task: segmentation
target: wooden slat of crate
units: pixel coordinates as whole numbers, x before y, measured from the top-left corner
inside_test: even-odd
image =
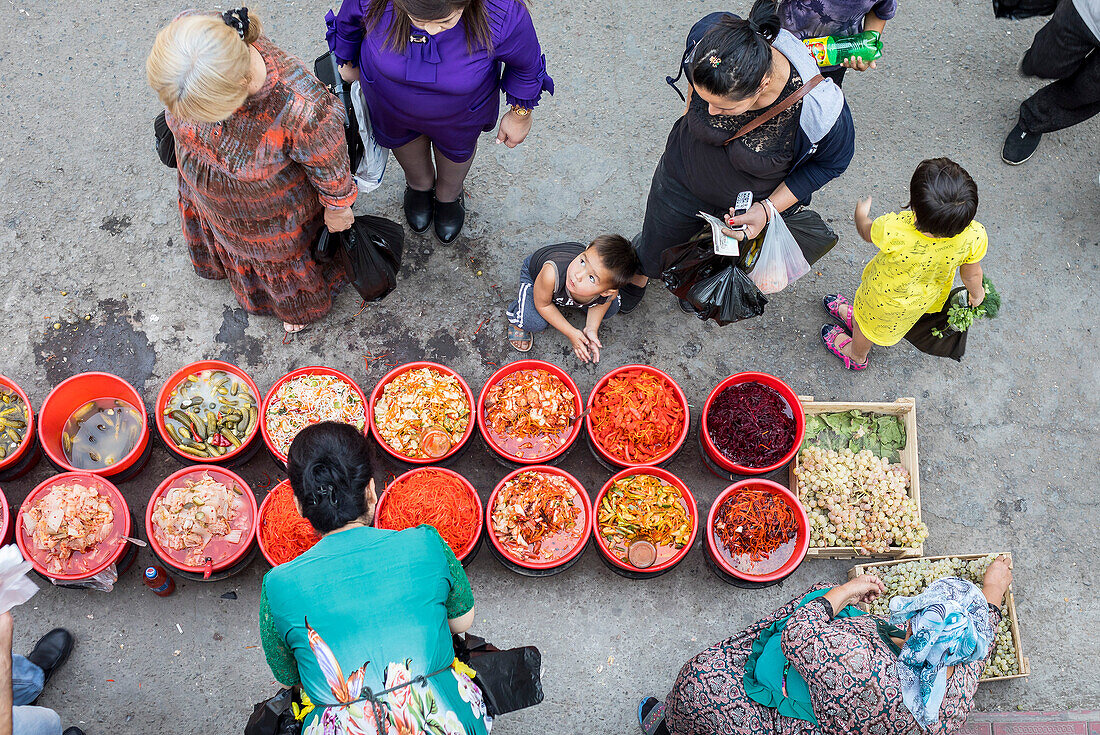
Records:
[[[1010,586],[1006,593],[1002,610],[1008,617],[1011,636],[1014,641],[1019,674],[999,677],[983,678],[979,681],[986,682],[1023,678],[1030,675],[1030,665],[1029,658],[1023,655],[1021,638],[1019,630],[1018,619],[1012,587]],[[917,559],[903,559],[859,564],[851,568],[848,573],[848,578],[852,579],[863,574],[871,573],[877,568],[892,566],[911,561],[936,561],[944,559],[953,558],[964,560],[971,560],[983,558],[990,554],[958,554],[924,557]],[[993,552],[998,556],[1002,554],[1008,556],[1011,564],[1011,552]],[[859,607],[866,608],[865,604]]]
[[[918,522],[921,520],[917,428],[915,399],[910,397],[898,399],[892,402],[817,402],[810,396],[798,396],[804,412],[809,415],[857,410],[871,414],[893,415],[901,418],[906,432],[906,444],[899,452],[899,461],[910,473],[909,496],[916,502]],[[829,558],[846,559],[879,557],[903,559],[920,557],[925,551],[922,544],[916,547],[897,547],[880,554],[867,555],[856,547],[810,547],[807,552],[808,558]],[[789,488],[801,499],[796,471],[799,459],[797,452],[795,458],[789,466]]]

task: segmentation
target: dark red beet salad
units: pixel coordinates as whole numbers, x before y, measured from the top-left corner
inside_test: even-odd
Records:
[[[733,463],[746,468],[764,468],[779,462],[791,449],[795,438],[796,424],[792,409],[784,397],[772,388],[756,382],[746,382],[729,386],[714,398],[706,419],[706,430],[710,439],[720,452]]]

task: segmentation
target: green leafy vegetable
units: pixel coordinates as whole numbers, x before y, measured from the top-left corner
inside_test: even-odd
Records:
[[[983,287],[985,291],[985,297],[980,305],[976,307],[969,307],[968,302],[968,296],[966,291],[959,292],[959,303],[952,303],[949,307],[947,321],[951,330],[933,329],[932,334],[938,338],[943,338],[949,334],[956,332],[965,332],[970,328],[975,320],[982,318],[993,318],[998,315],[1001,307],[1001,297],[991,280],[987,277],[983,277]]]
[[[828,450],[838,451],[847,448],[856,453],[866,449],[891,462],[897,462],[906,443],[906,434],[901,418],[886,415],[866,414],[858,410],[841,412],[807,415],[803,447],[812,444]]]

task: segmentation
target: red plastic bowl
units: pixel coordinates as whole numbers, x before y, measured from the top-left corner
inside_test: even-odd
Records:
[[[78,581],[90,578],[104,571],[122,557],[129,544],[120,538],[131,535],[131,518],[129,509],[124,498],[116,486],[101,476],[87,472],[68,472],[53,476],[35,487],[24,500],[16,519],[15,539],[24,558],[31,562],[34,569],[45,577],[61,581]],[[103,495],[107,497],[113,511],[113,532],[95,548],[97,549],[105,544],[115,544],[116,548],[99,563],[87,570],[74,573],[51,573],[37,557],[41,552],[33,550],[33,543],[23,524],[23,514],[55,486],[76,482],[94,487]]]
[[[266,547],[263,539],[263,535],[260,531],[270,501],[275,492],[284,486],[290,487],[289,480],[283,480],[270,490],[260,505],[257,516],[256,533],[256,539],[261,553],[272,567],[280,565],[270,555]]]
[[[279,388],[289,381],[301,376],[314,374],[334,376],[348,383],[361,400],[366,412],[367,402],[365,394],[357,384],[346,374],[333,368],[322,366],[309,366],[292,371],[281,377],[272,387],[263,400],[261,407],[259,420],[262,437],[264,442],[271,454],[283,464],[287,463],[287,455],[278,450],[268,432],[266,418],[269,405]],[[368,418],[364,415],[364,428]]]
[[[159,434],[169,451],[185,461],[198,464],[222,464],[248,448],[263,423],[263,415],[262,396],[257,386],[250,376],[241,369],[233,364],[217,360],[203,360],[186,365],[169,377],[158,394],[155,405],[155,423]],[[229,449],[224,455],[207,458],[194,456],[178,450],[168,433],[164,419],[164,411],[168,402],[170,392],[183,382],[189,376],[205,370],[219,370],[232,374],[247,386],[256,401],[257,409],[260,413],[257,420],[257,425],[250,434],[241,441],[241,446]]]
[[[90,401],[109,399],[121,400],[131,405],[139,413],[141,424],[139,440],[130,452],[112,465],[94,471],[98,476],[109,477],[120,473],[132,467],[144,453],[149,441],[149,429],[147,412],[141,395],[123,379],[111,374],[99,372],[89,372],[76,375],[57,385],[42,404],[39,414],[38,435],[42,447],[49,458],[56,466],[75,472],[87,472],[70,465],[65,457],[61,443],[62,432],[65,424],[74,411]]]
[[[434,471],[446,474],[459,480],[466,488],[474,501],[478,516],[477,531],[463,549],[456,556],[460,562],[474,551],[480,538],[480,533],[484,520],[484,509],[475,488],[466,478],[450,469],[439,467],[418,467],[404,473],[389,483],[378,501],[375,514],[376,519],[381,517],[381,512],[389,496],[389,491],[392,486],[414,474],[427,471]],[[377,528],[385,528],[381,526],[376,524]]]
[[[485,525],[489,540],[495,549],[513,563],[527,569],[538,570],[553,569],[564,565],[583,552],[593,528],[593,507],[587,492],[581,483],[571,474],[553,466],[537,465],[517,469],[502,479],[494,489],[487,502],[485,513]],[[492,525],[492,512],[498,494],[510,480],[524,472],[540,472],[562,477],[574,487],[579,494],[585,515],[584,527],[575,545],[566,554],[552,561],[534,562],[519,559],[501,544]]]
[[[255,496],[248,484],[237,474],[220,466],[197,465],[180,469],[169,476],[156,488],[148,503],[145,516],[145,529],[149,544],[158,558],[167,564],[181,571],[192,573],[213,573],[230,568],[248,552],[256,535],[258,514]],[[241,491],[252,520],[245,534],[233,553],[226,558],[212,561],[210,567],[187,565],[172,558],[156,538],[152,518],[156,501],[164,495],[172,488],[182,486],[187,479],[197,479],[208,473],[211,478],[228,486],[236,485]]]
[[[416,465],[428,465],[444,461],[455,455],[466,443],[472,435],[476,421],[474,416],[475,400],[471,389],[464,379],[453,369],[438,363],[427,361],[417,361],[398,366],[385,375],[374,388],[370,396],[368,414],[371,434],[386,453],[404,463]],[[456,378],[466,396],[470,412],[468,424],[460,440],[443,456],[436,458],[413,458],[405,456],[389,446],[382,436],[375,420],[375,407],[387,385],[398,376],[412,370],[421,368],[430,368]]]
[[[615,482],[624,478],[640,475],[652,475],[667,482],[679,490],[687,506],[688,515],[692,521],[692,530],[688,542],[675,556],[664,562],[645,569],[639,569],[621,560],[610,551],[600,534],[599,523],[593,518],[592,535],[602,556],[613,565],[634,574],[655,575],[679,564],[686,556],[694,544],[698,530],[698,508],[695,498],[682,480],[667,470],[656,466],[642,466],[623,469],[613,475],[601,489],[593,503],[593,515],[597,514],[603,499]]]
[[[477,404],[477,424],[482,437],[491,450],[510,462],[521,464],[536,464],[549,462],[560,456],[570,448],[580,433],[581,423],[575,422],[570,433],[559,447],[550,453],[538,457],[528,458],[520,458],[507,452],[496,444],[492,438],[486,424],[484,403],[490,388],[509,375],[522,370],[543,370],[559,378],[574,395],[574,416],[580,415],[582,408],[579,388],[569,375],[561,368],[550,363],[538,360],[520,360],[500,368],[489,378],[479,394]]]
[[[783,381],[769,374],[758,372],[743,372],[732,375],[720,382],[708,397],[704,405],[701,420],[700,433],[706,453],[710,459],[724,469],[740,475],[755,475],[768,473],[787,465],[794,457],[802,445],[805,431],[805,417],[802,405],[794,391]],[[707,423],[710,409],[713,402],[722,391],[731,386],[748,382],[756,382],[774,389],[786,400],[792,410],[795,422],[795,435],[791,448],[780,461],[766,467],[752,468],[739,465],[728,459],[717,447],[710,438]]]
[[[726,488],[716,499],[712,505],[708,514],[706,528],[706,541],[707,551],[713,561],[727,574],[748,582],[761,583],[776,582],[786,577],[797,568],[806,556],[809,544],[809,525],[806,513],[797,499],[787,488],[770,480],[753,478],[740,481]],[[718,545],[714,530],[714,522],[718,509],[726,499],[745,489],[761,489],[770,491],[783,499],[796,515],[799,527],[795,537],[796,545],[791,557],[786,563],[775,571],[764,574],[754,574],[737,570],[728,563]]]
[[[13,530],[12,518],[9,504],[7,499],[2,490],[0,490],[0,520],[0,545],[5,545],[11,543]]]
[[[0,461],[0,471],[15,464],[31,449],[34,440],[35,424],[35,415],[30,400],[24,391],[12,380],[0,373],[0,385],[14,393],[25,403],[28,420],[26,430],[21,442],[15,451]]]
[[[591,412],[585,418],[585,426],[591,441],[591,445],[599,457],[614,466],[630,468],[658,465],[674,456],[681,447],[687,436],[690,424],[690,416],[687,399],[682,389],[670,376],[655,367],[644,365],[625,365],[608,373],[597,382],[589,396],[587,407],[592,408],[596,396],[607,384],[610,379],[626,371],[640,369],[655,375],[667,381],[673,388],[684,411],[684,422],[677,439],[666,452],[644,463],[632,463],[611,454],[600,445],[593,432]]]

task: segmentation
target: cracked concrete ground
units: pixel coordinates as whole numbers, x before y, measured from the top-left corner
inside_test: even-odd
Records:
[[[629,361],[656,364],[682,383],[696,410],[689,447],[673,464],[706,508],[726,484],[707,473],[694,451],[698,407],[714,383],[734,371],[760,369],[784,377],[799,393],[844,400],[917,399],[924,517],[931,529],[927,554],[1012,550],[1015,556],[1016,596],[1031,678],[981,686],[976,705],[985,710],[1100,708],[1100,681],[1094,672],[1100,623],[1096,491],[1098,206],[1097,120],[1045,137],[1035,159],[1019,169],[1003,165],[998,154],[1019,102],[1038,85],[1017,75],[1016,64],[1042,20],[996,21],[983,1],[904,0],[886,35],[886,55],[875,72],[849,75],[846,85],[857,127],[857,154],[847,173],[815,197],[815,207],[841,232],[841,245],[754,321],[720,328],[681,315],[667,295],[654,287],[640,310],[606,324],[604,361],[596,367],[577,364],[562,338],[541,334],[532,355],[566,366],[586,393],[606,370]],[[283,346],[278,322],[242,313],[225,284],[195,277],[180,237],[173,175],[155,160],[150,126],[158,105],[144,82],[143,59],[156,30],[183,6],[154,0],[133,10],[94,0],[13,0],[0,8],[0,242],[6,266],[1,283],[7,339],[0,341],[0,371],[19,380],[38,406],[58,380],[87,369],[108,370],[127,378],[151,402],[164,379],[187,361],[216,356],[243,365],[264,390],[291,368],[320,362],[339,367],[369,389],[391,364],[427,357],[453,366],[478,389],[497,364],[516,357],[505,345],[503,311],[513,295],[521,257],[545,242],[638,231],[650,177],[681,103],[665,85],[692,21],[713,9],[747,10],[748,2],[539,0],[531,5],[559,91],[539,108],[531,138],[512,152],[485,140],[469,183],[471,213],[465,235],[451,248],[410,236],[398,292],[361,312],[353,293],[342,294],[328,319]],[[547,700],[541,707],[500,719],[499,733],[632,733],[637,697],[667,691],[683,661],[820,580],[842,580],[851,562],[809,560],[781,587],[749,592],[726,585],[709,572],[697,547],[682,566],[656,581],[632,582],[610,573],[591,549],[567,574],[540,580],[519,579],[484,552],[468,569],[477,599],[477,632],[502,645],[536,644],[543,651]],[[76,651],[41,700],[92,734],[234,732],[274,686],[259,647],[256,613],[263,562],[218,584],[180,582],[173,598],[156,598],[131,571],[109,595],[46,587],[17,617],[17,652],[53,626],[66,625],[78,635]],[[874,213],[899,209],[916,162],[937,155],[951,155],[973,174],[982,192],[979,219],[991,233],[986,268],[1006,298],[1002,317],[975,329],[963,364],[926,357],[904,344],[874,353],[871,370],[848,374],[819,345],[822,293],[853,289],[872,250],[856,236],[850,216],[858,195],[874,194]],[[322,51],[324,6],[293,0],[267,0],[258,7],[275,42],[309,60]],[[143,476],[122,486],[132,507],[141,511],[157,482],[177,467],[159,446]],[[383,186],[356,209],[399,219],[400,172],[394,164]],[[486,495],[505,471],[474,446],[459,466]],[[608,476],[579,444],[563,463],[595,492]],[[273,463],[261,455],[242,471],[261,496],[277,478]],[[44,465],[2,488],[15,507],[50,472]]]

